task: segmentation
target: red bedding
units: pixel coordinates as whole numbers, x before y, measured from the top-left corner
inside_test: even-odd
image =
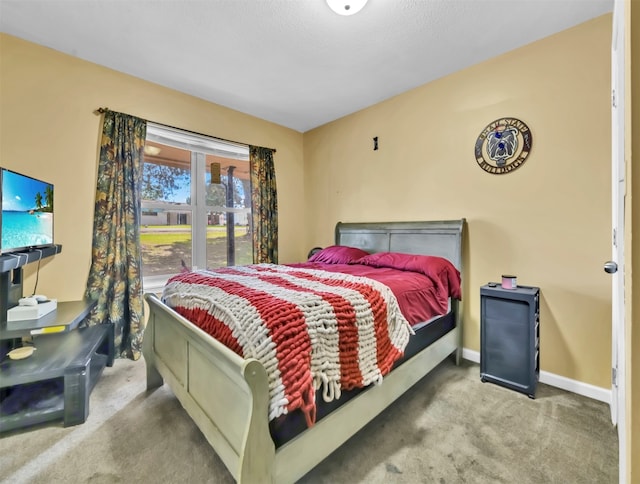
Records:
[[[460,298],[460,282],[459,275],[451,281],[440,279],[435,281],[422,273],[396,269],[389,267],[375,267],[356,263],[348,264],[329,264],[314,262],[290,264],[291,267],[318,269],[327,271],[344,273],[373,279],[389,287],[397,299],[400,309],[407,320],[413,326],[447,313],[449,306],[449,297]]]

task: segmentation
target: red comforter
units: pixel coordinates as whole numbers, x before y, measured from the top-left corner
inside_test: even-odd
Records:
[[[434,280],[422,273],[397,269],[390,267],[376,267],[359,264],[329,264],[313,262],[291,264],[292,267],[308,268],[350,274],[355,276],[371,278],[389,287],[397,299],[401,312],[412,326],[425,322],[447,313],[449,308],[449,297],[460,298],[460,285],[459,278],[454,277],[449,285],[448,275]]]

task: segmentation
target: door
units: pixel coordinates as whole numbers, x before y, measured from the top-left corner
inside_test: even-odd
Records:
[[[611,416],[613,423],[617,425],[619,444],[619,482],[625,482],[625,457],[626,451],[625,438],[625,337],[624,318],[625,314],[624,301],[624,209],[625,187],[625,159],[624,144],[625,122],[625,98],[624,94],[625,68],[625,10],[624,0],[615,0],[614,5],[612,45],[612,95],[612,164],[612,260],[605,263],[605,271],[612,275],[612,373]]]

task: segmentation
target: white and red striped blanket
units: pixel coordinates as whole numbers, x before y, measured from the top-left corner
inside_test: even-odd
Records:
[[[400,311],[396,298],[387,286],[371,279],[339,273],[269,264],[251,265],[182,273],[171,278],[164,289],[163,300],[169,306],[243,357],[257,359],[264,365],[269,377],[270,406],[269,419],[274,418],[297,409],[303,410],[309,426],[315,422],[315,391],[320,388],[326,402],[339,398],[342,390],[367,386],[372,383],[379,383],[401,356],[413,330]]]

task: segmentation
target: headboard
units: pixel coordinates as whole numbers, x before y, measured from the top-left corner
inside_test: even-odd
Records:
[[[450,260],[462,273],[462,239],[465,222],[465,218],[457,220],[372,223],[347,223],[337,222],[335,230],[335,244],[356,247],[371,253],[386,251],[439,256]]]

